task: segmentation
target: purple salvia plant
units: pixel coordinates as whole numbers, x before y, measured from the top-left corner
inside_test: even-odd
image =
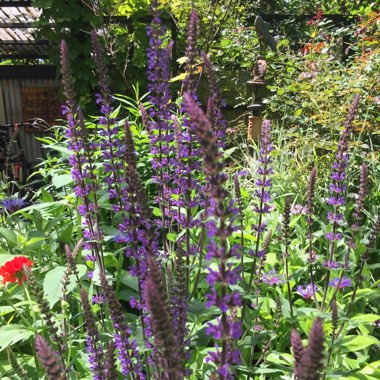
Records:
[[[98,209],[96,192],[98,187],[95,177],[92,153],[96,149],[96,145],[89,140],[82,113],[75,100],[74,81],[71,73],[66,42],[62,40],[61,47],[61,64],[62,80],[66,102],[62,109],[67,118],[68,125],[66,133],[68,140],[68,147],[72,154],[69,159],[69,163],[71,167],[71,173],[75,184],[74,191],[75,195],[81,200],[82,204],[78,207],[78,211],[83,219],[83,233],[86,240],[85,244],[85,248],[91,252],[86,258],[91,261],[97,261],[99,266],[103,269],[103,258],[102,247],[100,243],[102,236],[97,213]]]
[[[210,59],[206,53],[202,52],[201,51],[201,55],[208,81],[210,91],[209,100],[209,105],[207,109],[208,114],[208,118],[210,121],[214,131],[218,138],[220,146],[222,147],[226,146],[224,141],[227,125],[226,119],[223,119],[221,108],[225,105],[224,104],[220,97],[217,85],[214,71]]]
[[[124,321],[124,313],[113,289],[106,280],[104,273],[100,272],[100,280],[106,303],[107,303],[114,330],[114,334],[115,344],[118,351],[118,355],[120,362],[122,375],[129,376],[134,380],[141,379],[145,379],[145,376],[142,370],[142,364],[140,355],[135,340],[131,339],[131,331]]]
[[[352,131],[352,125],[359,104],[360,96],[358,93],[354,99],[346,118],[344,125],[344,129],[341,135],[338,143],[338,147],[335,160],[332,166],[332,170],[330,188],[332,195],[328,200],[328,203],[333,207],[333,211],[328,213],[328,219],[331,226],[330,231],[326,234],[326,238],[330,241],[328,262],[333,262],[337,241],[342,239],[342,234],[338,230],[339,226],[344,222],[342,208],[345,204],[346,183],[345,185],[346,170],[348,163],[348,155],[349,141]],[[322,308],[324,307],[330,278],[330,271],[328,271],[326,276],[324,294],[322,302]]]
[[[119,137],[119,129],[116,123],[116,119],[112,117],[113,108],[112,106],[113,100],[109,86],[109,79],[108,70],[104,61],[105,53],[98,39],[97,33],[93,30],[92,35],[93,54],[96,65],[96,72],[100,89],[100,93],[96,95],[96,103],[100,106],[101,116],[98,121],[98,133],[100,137],[99,145],[102,157],[104,173],[104,180],[108,187],[109,199],[116,201],[113,205],[114,213],[121,210],[126,201],[123,192],[123,177],[121,172],[123,167],[122,159],[124,148],[122,141]]]
[[[38,359],[42,366],[46,372],[47,378],[50,380],[66,380],[67,378],[63,367],[60,360],[58,359],[56,354],[45,339],[41,336],[37,335],[35,339],[35,346]]]
[[[236,228],[234,224],[237,210],[232,207],[232,202],[228,203],[229,194],[224,185],[227,179],[226,175],[223,171],[224,167],[216,136],[213,131],[209,121],[190,93],[184,93],[184,106],[199,144],[204,165],[203,169],[206,177],[208,194],[210,201],[208,214],[214,218],[207,223],[207,230],[210,242],[207,248],[206,260],[216,260],[219,269],[208,268],[207,281],[212,289],[207,296],[207,307],[218,306],[222,317],[217,319],[217,325],[209,323],[208,334],[212,335],[215,340],[221,340],[221,349],[217,348],[215,352],[210,352],[207,360],[216,363],[219,379],[228,379],[232,376],[230,366],[237,363],[239,359],[239,352],[230,348],[229,343],[230,339],[238,339],[241,335],[241,327],[240,322],[230,322],[227,313],[229,309],[241,306],[241,297],[239,293],[229,290],[229,285],[235,285],[239,279],[239,266],[233,267],[231,259],[238,256],[235,247],[229,248],[228,239]]]
[[[259,165],[257,170],[258,178],[256,182],[258,188],[255,192],[257,203],[254,207],[255,212],[258,214],[258,222],[252,226],[252,227],[256,233],[256,243],[254,251],[254,256],[248,288],[251,288],[254,275],[256,274],[256,265],[258,259],[265,256],[266,254],[265,250],[259,248],[262,236],[266,229],[268,223],[264,220],[264,216],[270,212],[270,208],[269,203],[271,199],[270,194],[270,189],[272,182],[269,177],[273,172],[271,164],[272,161],[270,155],[271,150],[272,152],[270,120],[264,120],[261,131],[261,144],[259,161]]]
[[[151,4],[151,10],[153,17],[151,25],[147,27],[147,33],[149,37],[149,48],[147,49],[148,63],[148,70],[147,74],[149,82],[148,88],[150,95],[148,98],[152,106],[149,110],[150,118],[148,130],[150,139],[150,147],[153,158],[152,165],[155,172],[153,179],[158,188],[158,196],[156,200],[159,205],[161,212],[161,222],[164,252],[167,252],[167,244],[166,233],[170,223],[166,222],[171,213],[171,191],[169,186],[173,183],[171,167],[173,154],[171,142],[174,140],[173,127],[171,121],[171,97],[169,85],[170,73],[169,65],[170,61],[171,42],[167,47],[163,47],[163,40],[166,30],[162,25],[158,12],[158,2],[153,0]]]
[[[82,287],[80,290],[80,294],[84,317],[87,335],[86,344],[87,354],[88,354],[91,372],[92,372],[93,380],[105,380],[104,369],[104,364],[103,362],[104,358],[103,349],[100,338],[98,330],[96,327],[95,319],[91,309],[91,306],[88,299],[88,294]]]

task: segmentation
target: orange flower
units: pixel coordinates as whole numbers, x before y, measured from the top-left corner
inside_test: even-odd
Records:
[[[0,269],[0,276],[3,276],[2,284],[6,284],[8,282],[13,283],[17,281],[20,286],[25,279],[26,281],[26,276],[23,269],[24,265],[31,267],[33,263],[27,258],[23,256],[19,256],[5,263]]]

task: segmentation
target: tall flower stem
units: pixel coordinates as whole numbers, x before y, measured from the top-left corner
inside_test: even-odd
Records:
[[[333,206],[333,212],[327,216],[331,223],[332,221],[332,231],[325,236],[330,240],[329,255],[329,262],[333,261],[337,241],[341,239],[341,235],[337,232],[339,224],[343,221],[343,213],[340,212],[341,206],[345,204],[345,198],[344,194],[346,191],[345,179],[348,160],[349,139],[352,132],[352,125],[359,104],[360,96],[358,93],[352,103],[344,123],[344,129],[339,140],[335,161],[332,166],[332,171],[330,189],[333,195],[333,196],[328,199],[328,203]],[[322,311],[325,307],[325,303],[329,287],[329,283],[331,274],[331,270],[329,269],[326,275],[323,298],[321,306]]]
[[[285,274],[287,286],[288,294],[288,299],[290,307],[290,311],[292,319],[294,318],[293,308],[292,301],[292,296],[289,278],[289,264],[288,260],[289,256],[289,238],[290,220],[290,216],[291,198],[287,196],[285,203],[284,220],[283,224],[284,228],[284,236],[285,250],[284,254],[285,268]]]
[[[313,265],[315,260],[313,250],[313,231],[312,227],[313,223],[314,203],[315,191],[316,173],[316,167],[313,167],[310,174],[307,193],[307,216],[308,232],[307,236],[308,242],[308,249],[309,259],[308,257],[309,265],[309,271],[312,290],[314,303],[316,308],[319,309],[319,305],[316,296],[316,288],[314,276],[314,270]]]
[[[361,259],[361,264],[359,269],[356,275],[356,279],[354,288],[349,302],[347,308],[346,313],[346,317],[348,317],[355,300],[357,291],[360,283],[362,274],[366,261],[369,259],[368,250],[375,242],[380,232],[380,217],[378,216],[374,224],[367,244],[366,243],[367,252],[364,253]],[[346,320],[344,320],[336,334],[336,338],[339,336],[343,329],[346,322]]]

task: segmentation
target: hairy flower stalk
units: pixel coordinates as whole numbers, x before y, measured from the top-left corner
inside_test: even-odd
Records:
[[[294,371],[295,379],[297,380],[299,377],[300,368],[303,355],[305,351],[305,349],[302,343],[301,337],[296,329],[293,329],[291,333],[291,344],[294,360]]]
[[[339,317],[337,305],[335,297],[334,297],[331,302],[331,311],[332,331],[332,335],[327,358],[326,364],[326,368],[328,368],[331,358],[332,352],[333,350],[336,337],[336,333],[338,328],[339,321]],[[326,372],[323,377],[324,380],[326,377]]]
[[[27,278],[27,283],[32,293],[36,299],[41,311],[42,316],[45,323],[51,339],[57,345],[57,349],[61,362],[61,364],[64,368],[64,354],[62,337],[59,335],[57,326],[54,320],[52,311],[49,304],[44,295],[43,289],[41,287],[38,283],[30,268],[24,265],[24,272]]]
[[[211,123],[213,129],[215,133],[218,138],[219,144],[222,147],[226,146],[224,141],[226,132],[227,124],[226,120],[223,118],[221,110],[224,104],[220,97],[217,85],[214,71],[209,56],[205,53],[201,51],[201,56],[204,66],[208,81],[210,91],[209,102],[207,109],[208,114],[207,115]]]
[[[243,206],[243,202],[240,189],[239,176],[237,172],[234,176],[234,187],[235,199],[236,199],[239,211],[240,223],[240,249],[242,250],[241,259],[241,269],[242,283],[245,287],[244,272],[245,272],[244,265],[244,219]]]
[[[312,230],[313,222],[314,206],[315,190],[316,176],[317,172],[316,171],[316,167],[313,167],[310,174],[307,191],[307,201],[306,206],[307,216],[308,232],[307,236],[308,242],[308,251],[309,255],[308,259],[309,263],[309,269],[311,285],[311,288],[315,305],[318,309],[318,302],[316,296],[316,286],[314,278],[314,268],[313,268],[315,261],[315,256],[313,250],[313,228]]]
[[[139,379],[145,379],[145,376],[142,370],[142,365],[140,355],[137,348],[136,341],[131,339],[131,331],[124,321],[124,313],[114,291],[107,281],[104,274],[101,271],[100,276],[101,284],[106,302],[108,306],[110,315],[114,330],[114,336],[116,347],[118,351],[118,355],[120,362],[122,375],[129,376],[134,380]]]
[[[335,160],[332,166],[332,170],[330,188],[332,195],[328,200],[328,203],[333,207],[333,211],[327,215],[331,225],[331,230],[326,234],[326,238],[330,241],[328,262],[333,262],[337,241],[342,240],[342,234],[338,232],[338,226],[344,222],[342,208],[345,204],[345,198],[346,186],[345,181],[348,158],[349,141],[352,131],[352,125],[359,104],[360,96],[358,93],[354,99],[346,118],[344,125],[344,129],[341,135],[338,143],[338,147]],[[324,307],[329,284],[331,271],[329,270],[326,276],[324,292],[322,304],[322,310]]]
[[[155,346],[157,350],[158,359],[158,363],[162,371],[160,375],[160,379],[167,380],[176,380],[184,376],[180,369],[181,364],[178,360],[177,349],[178,351],[178,343],[175,338],[175,333],[173,329],[171,317],[167,301],[168,299],[159,269],[157,264],[153,258],[150,258],[150,266],[151,270],[145,279],[144,284],[144,292],[145,302],[151,316],[153,335],[154,333]]]
[[[322,321],[319,317],[314,322],[312,327],[310,331],[308,345],[304,352],[303,352],[301,361],[299,365],[298,371],[298,380],[320,380],[321,376],[321,372],[323,368],[324,354],[324,334],[323,330]]]
[[[288,261],[289,255],[289,248],[290,226],[290,211],[292,202],[291,197],[287,197],[285,201],[285,207],[283,221],[284,241],[285,247],[285,251],[283,255],[285,264],[286,283],[287,283],[288,297],[290,308],[290,312],[293,319],[294,314],[293,313],[293,309],[291,293],[289,274],[289,265]]]
[[[266,229],[267,223],[263,219],[265,214],[270,213],[270,208],[269,203],[271,199],[269,190],[272,184],[271,180],[269,178],[273,171],[271,164],[270,152],[272,151],[270,120],[264,120],[261,132],[261,143],[259,163],[260,163],[257,172],[259,178],[256,183],[259,188],[255,193],[258,202],[255,206],[254,209],[258,216],[258,223],[252,226],[256,233],[256,244],[254,252],[254,259],[251,270],[251,273],[248,285],[248,289],[251,288],[256,269],[257,262],[258,258],[265,256],[266,254],[265,250],[259,248],[262,236]]]
[[[93,380],[104,380],[105,378],[104,372],[103,353],[103,349],[100,338],[98,330],[96,327],[94,316],[91,309],[91,306],[88,300],[88,293],[81,287],[80,292],[81,302],[82,304],[87,334],[87,339],[86,346],[89,357],[90,368],[93,375]]]
[[[186,77],[183,83],[183,94],[188,93],[195,97],[197,89],[198,84],[196,70],[197,43],[198,33],[198,15],[196,10],[192,8],[190,15],[189,26],[187,36],[187,41],[185,54],[186,58],[186,67],[185,69],[186,73]]]
[[[37,356],[42,366],[45,370],[47,376],[49,380],[65,380],[67,379],[64,368],[56,354],[52,349],[46,340],[41,336],[37,335],[35,339],[35,345],[37,353]]]
[[[11,366],[12,370],[18,377],[18,379],[23,380],[27,380],[29,379],[27,375],[18,362],[13,352],[9,347],[7,350],[7,353],[8,361]]]
[[[110,340],[107,347],[107,351],[105,361],[105,380],[114,380],[118,378],[116,363],[115,353],[116,351],[116,346],[114,342]]]
[[[207,277],[207,281],[211,287],[211,291],[207,296],[207,307],[215,306],[219,308],[221,316],[216,325],[209,324],[208,333],[213,336],[215,340],[221,339],[221,350],[217,347],[216,352],[210,352],[207,360],[216,363],[219,379],[228,379],[231,374],[231,365],[238,363],[239,351],[229,349],[228,343],[231,339],[238,339],[241,335],[241,329],[240,322],[232,322],[228,318],[227,311],[233,308],[241,306],[241,296],[235,291],[230,291],[228,286],[236,284],[239,279],[239,266],[233,267],[231,259],[238,256],[235,247],[229,248],[228,239],[235,229],[235,215],[236,211],[228,201],[229,193],[224,187],[227,177],[223,171],[224,167],[216,136],[207,118],[190,93],[184,93],[184,107],[187,113],[200,147],[207,181],[207,190],[209,191],[210,203],[208,214],[214,218],[207,223],[208,235],[211,240],[207,248],[206,259],[213,259],[217,261],[218,267],[216,271],[210,267]]]
[[[359,193],[356,201],[354,210],[353,215],[354,222],[351,227],[352,231],[351,241],[349,245],[351,248],[355,248],[355,239],[357,231],[360,229],[360,223],[362,220],[364,215],[363,214],[364,209],[365,201],[368,191],[368,171],[367,164],[363,163],[360,169],[360,182]]]
[[[68,147],[72,154],[69,160],[71,167],[71,173],[75,184],[74,193],[83,203],[78,207],[78,211],[83,218],[84,229],[83,233],[86,240],[85,248],[92,252],[87,258],[92,261],[97,261],[100,268],[103,268],[103,255],[101,243],[102,235],[100,228],[98,216],[97,191],[98,185],[95,179],[95,168],[93,162],[92,154],[96,148],[96,144],[89,140],[82,113],[75,100],[74,82],[69,65],[68,52],[66,43],[62,40],[61,47],[61,63],[62,81],[64,89],[64,94],[66,98],[66,103],[63,107],[63,114],[67,116],[68,127],[66,133],[68,140]]]
[[[360,267],[356,275],[356,279],[353,291],[348,304],[345,314],[347,319],[350,314],[356,297],[357,291],[361,282],[362,275],[366,261],[369,259],[369,251],[373,246],[377,239],[380,233],[380,216],[378,216],[374,223],[371,230],[368,240],[366,244],[366,253],[362,254]],[[343,329],[346,322],[344,319],[342,323],[336,334],[336,338],[339,336]]]

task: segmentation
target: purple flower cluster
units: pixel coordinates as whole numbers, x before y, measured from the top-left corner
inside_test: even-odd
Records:
[[[171,192],[169,187],[172,182],[172,175],[170,168],[174,165],[172,147],[171,143],[174,139],[173,126],[171,122],[171,104],[170,106],[171,97],[169,84],[170,74],[169,64],[170,60],[171,42],[167,47],[163,47],[163,38],[166,33],[166,29],[161,23],[158,12],[158,1],[152,1],[151,10],[153,17],[151,25],[147,27],[147,32],[149,39],[149,48],[147,49],[148,63],[148,70],[147,75],[149,82],[148,89],[150,93],[148,98],[152,106],[149,110],[150,120],[146,120],[150,139],[150,147],[153,158],[152,166],[155,171],[153,179],[158,186],[158,196],[157,201],[160,205],[162,214],[163,228],[165,228],[165,219],[170,208]]]
[[[61,62],[62,80],[66,102],[62,109],[63,114],[67,117],[68,127],[66,133],[68,140],[68,147],[72,154],[69,159],[69,163],[71,167],[71,172],[75,185],[73,190],[75,195],[82,201],[78,207],[78,211],[83,220],[83,234],[86,241],[83,247],[92,253],[87,257],[93,261],[97,261],[101,268],[103,267],[103,256],[101,242],[103,236],[100,227],[97,213],[98,211],[97,196],[98,184],[96,180],[93,154],[97,147],[96,144],[89,139],[81,109],[77,105],[75,101],[75,94],[69,62],[67,46],[64,40],[61,44]]]
[[[0,213],[4,213],[11,214],[23,208],[28,207],[29,203],[21,198],[6,198],[1,200],[0,201]]]
[[[284,280],[283,275],[279,275],[276,271],[277,270],[271,270],[267,273],[264,273],[262,279],[263,282],[269,285],[280,285],[284,284]]]
[[[345,182],[347,163],[348,165],[348,154],[349,140],[352,130],[352,123],[359,103],[360,95],[356,95],[352,104],[344,125],[344,129],[341,135],[338,143],[338,147],[335,160],[332,166],[331,182],[329,188],[332,196],[328,199],[327,203],[333,206],[333,212],[328,212],[328,218],[332,225],[332,232],[328,232],[326,236],[328,240],[333,241],[342,240],[342,235],[336,232],[337,225],[343,222],[343,215],[340,209],[346,202],[345,198],[346,186]],[[333,260],[331,256],[329,260]]]

